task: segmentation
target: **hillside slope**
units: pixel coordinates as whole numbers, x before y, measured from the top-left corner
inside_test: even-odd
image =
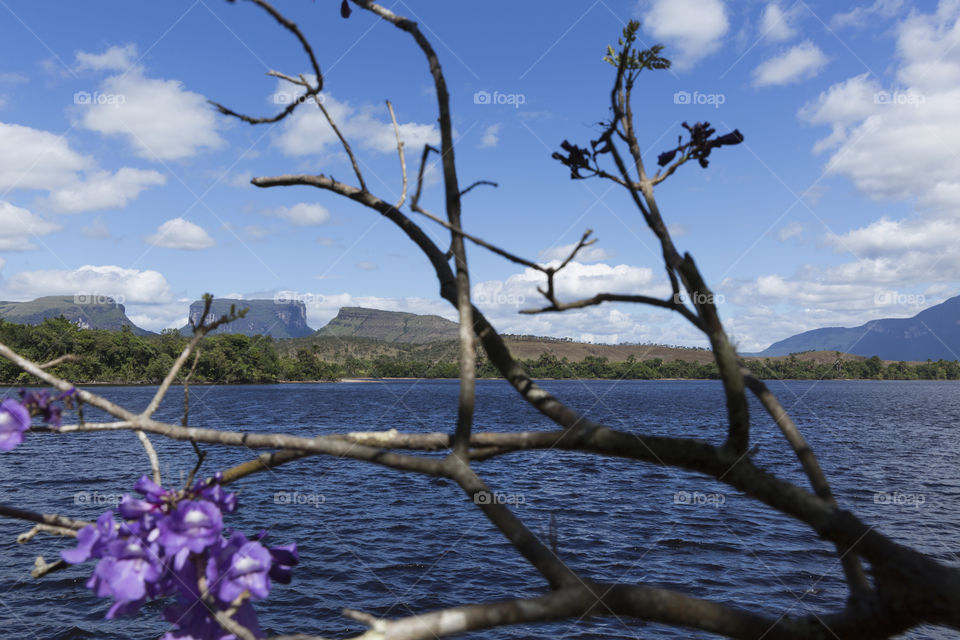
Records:
[[[881,359],[900,361],[957,360],[960,355],[960,295],[925,310],[910,318],[900,319],[889,318],[870,321],[856,328],[833,327],[817,329],[798,334],[775,343],[757,355],[764,356],[776,356],[812,350],[839,351],[869,357],[877,354]]]
[[[421,344],[429,342],[456,339],[458,332],[458,324],[436,315],[419,315],[410,313],[378,310],[359,307],[342,307],[335,318],[317,332],[317,336],[329,336],[367,338],[392,343],[406,343]]]
[[[118,304],[110,297],[77,295],[75,296],[48,296],[25,302],[0,302],[0,319],[20,324],[38,325],[48,318],[56,318],[62,316],[80,328],[118,331],[127,325],[136,335],[152,335],[152,333],[137,326],[126,316],[124,305]]]

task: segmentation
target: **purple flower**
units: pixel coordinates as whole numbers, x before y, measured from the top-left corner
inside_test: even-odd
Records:
[[[11,451],[23,441],[23,433],[32,425],[29,413],[25,407],[13,399],[7,398],[0,403],[0,451]]]
[[[130,520],[134,520],[146,515],[157,511],[159,506],[146,500],[135,498],[125,494],[118,507],[118,511],[123,518]]]
[[[292,567],[296,565],[299,560],[297,548],[295,542],[288,545],[268,548],[272,558],[272,562],[269,574],[270,578],[277,583],[286,584],[290,583],[292,575]]]
[[[231,513],[236,509],[236,493],[227,493],[220,484],[222,480],[222,473],[218,472],[211,478],[199,481],[194,487],[193,491],[196,496],[214,503],[220,508],[222,512]]]
[[[173,493],[158,485],[147,475],[143,475],[134,485],[135,490],[145,496],[145,499],[152,504],[160,504]]]
[[[87,584],[100,597],[114,597],[115,603],[107,613],[107,619],[135,611],[149,594],[147,585],[158,581],[161,576],[161,567],[155,550],[136,537],[111,541]]]
[[[212,554],[207,564],[206,574],[208,583],[214,586],[215,594],[223,604],[228,604],[232,602],[246,590],[256,599],[262,599],[268,596],[270,588],[268,575],[272,562],[272,557],[269,551],[257,541],[249,541],[241,532],[234,532],[228,541],[222,544],[217,552]]]
[[[117,538],[117,534],[113,518],[113,511],[108,511],[99,516],[95,525],[87,525],[80,530],[77,535],[78,544],[76,548],[61,551],[61,557],[70,564],[79,564],[91,558],[100,558],[104,549],[108,544]]]
[[[260,638],[264,638],[250,600],[268,597],[272,580],[285,583],[290,581],[291,568],[298,560],[295,544],[268,549],[261,542],[266,536],[266,530],[250,539],[223,526],[223,511],[233,511],[236,506],[236,494],[226,492],[221,485],[222,475],[218,474],[185,491],[166,490],[144,475],[134,486],[143,498],[126,495],[118,508],[123,521],[116,527],[112,511],[102,514],[95,524],[83,528],[78,534],[77,547],[60,552],[66,562],[77,563],[93,558],[100,558],[86,586],[102,597],[111,597],[114,601],[107,614],[111,618],[135,612],[148,600],[176,596],[176,603],[166,608],[162,615],[175,626],[162,640],[237,640],[234,635],[222,629],[202,599],[199,581],[201,571],[214,600],[209,603],[224,611],[241,596],[249,595],[239,607],[233,618]]]
[[[159,541],[168,556],[175,556],[174,568],[180,569],[190,552],[201,553],[220,539],[222,527],[222,514],[214,504],[204,501],[183,500],[179,503],[176,508],[159,522]]]
[[[76,393],[75,388],[51,398],[48,390],[28,391],[20,389],[20,393],[22,402],[32,415],[41,415],[45,423],[57,427],[61,426],[62,408],[53,403],[64,401],[68,406],[72,406],[72,396]]]
[[[195,602],[186,603],[182,602],[166,608],[163,613],[165,619],[173,624],[176,628],[163,636],[160,640],[237,640],[236,636],[222,629],[213,617],[201,603]],[[265,637],[258,623],[255,612],[249,600],[243,602],[234,616],[234,620],[253,633],[256,638],[261,638]]]

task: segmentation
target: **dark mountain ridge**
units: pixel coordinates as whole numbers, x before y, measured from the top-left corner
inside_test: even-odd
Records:
[[[837,351],[869,357],[875,355],[884,360],[904,361],[947,360],[960,360],[960,295],[925,310],[910,318],[890,318],[874,320],[855,328],[829,327],[807,331],[776,342],[758,355],[763,356],[777,356],[813,350]]]
[[[0,319],[18,324],[37,325],[47,319],[62,316],[80,328],[118,331],[128,326],[135,335],[153,335],[153,333],[137,326],[126,316],[124,305],[118,303],[112,298],[103,296],[79,294],[71,296],[47,296],[24,302],[0,302]]]
[[[268,335],[276,339],[296,338],[311,335],[314,331],[307,325],[305,304],[301,301],[256,299],[248,300],[221,298],[215,298],[208,313],[207,322],[211,321],[229,313],[232,305],[238,311],[248,309],[245,316],[214,330],[211,334],[240,334],[249,336],[260,335]],[[204,309],[204,302],[200,300],[192,303],[189,310],[189,321],[195,324],[199,323]],[[192,327],[190,322],[179,330],[184,335],[192,335]]]

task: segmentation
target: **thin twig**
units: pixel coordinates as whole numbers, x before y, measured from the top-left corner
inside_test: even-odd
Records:
[[[499,185],[495,182],[487,180],[478,180],[460,192],[461,197],[465,195],[469,192],[476,187],[481,185],[490,186],[497,188]]]
[[[398,209],[402,206],[406,199],[408,182],[404,150],[405,143],[401,139],[397,121],[391,101],[387,100],[386,103],[390,114],[394,129],[395,136],[397,141],[397,147],[402,173],[402,190],[400,198],[393,206]]]
[[[323,76],[311,46],[296,24],[285,17],[270,4],[264,0],[248,0],[262,8],[273,17],[275,21],[293,34],[302,46],[309,60],[316,79],[316,86],[302,85],[307,87],[306,93],[298,100],[294,100],[279,113],[271,117],[263,117],[259,118],[248,116],[232,110],[223,105],[212,100],[208,101],[224,115],[235,117],[251,124],[260,124],[278,122],[292,113],[303,101],[321,92],[323,87]],[[288,76],[280,76],[277,72],[271,72],[267,74],[293,81]]]

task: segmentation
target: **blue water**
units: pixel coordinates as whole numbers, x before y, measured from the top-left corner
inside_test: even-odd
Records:
[[[291,585],[276,585],[269,600],[256,605],[267,633],[308,633],[333,637],[356,635],[364,629],[339,613],[345,606],[393,618],[459,604],[538,595],[546,586],[457,487],[446,481],[392,471],[359,462],[314,456],[237,482],[240,507],[227,523],[250,534],[269,527],[273,544],[297,541],[302,556]],[[477,464],[479,472],[535,532],[545,531],[555,516],[560,555],[576,570],[593,579],[665,587],[772,615],[818,613],[842,608],[846,593],[835,554],[808,529],[714,481],[690,473],[628,461],[557,451],[530,451]],[[887,535],[953,565],[960,565],[960,436],[960,386],[953,382],[791,381],[771,385],[817,452],[841,504]],[[455,419],[456,381],[395,381],[380,383],[192,388],[191,425],[213,428],[306,435],[395,428],[411,432],[449,431]],[[42,534],[23,546],[14,539],[30,525],[0,518],[0,637],[44,640],[157,638],[165,631],[157,605],[147,606],[136,618],[103,621],[108,604],[82,587],[93,565],[76,566],[36,581],[28,575],[37,554],[52,560],[70,543]],[[142,449],[132,433],[94,434],[33,434],[15,451],[0,455],[0,501],[23,508],[93,520],[149,469]],[[723,439],[722,389],[716,381],[550,381],[544,385],[570,405],[594,419],[628,432]],[[707,638],[707,634],[611,617],[468,634],[469,638]],[[478,382],[477,430],[551,429],[551,424],[523,402],[505,382]],[[752,413],[757,465],[807,486],[776,427],[754,403]],[[167,485],[181,482],[196,460],[189,445],[155,438]],[[252,452],[206,445],[205,475],[251,458]],[[146,405],[154,388],[106,387],[94,390],[133,410]],[[182,409],[182,389],[173,390],[156,417],[178,423]],[[954,632],[924,627],[907,638],[957,638]]]

